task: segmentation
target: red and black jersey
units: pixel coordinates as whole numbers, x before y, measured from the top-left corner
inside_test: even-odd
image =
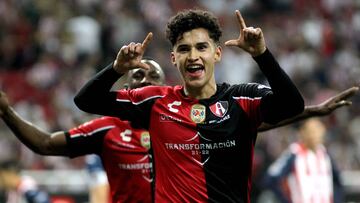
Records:
[[[111,198],[113,203],[128,202],[152,202],[151,189],[152,176],[150,174],[152,167],[149,156],[148,151],[150,147],[150,139],[148,131],[131,127],[129,122],[119,120],[121,119],[110,117],[102,117],[88,122],[70,130],[66,133],[67,141],[70,150],[70,157],[75,157],[93,153],[98,154],[101,158],[103,166],[107,174],[110,187]]]
[[[151,137],[154,155],[156,179],[155,186],[155,202],[203,202],[208,200],[222,202],[226,201],[233,202],[247,201],[250,190],[251,180],[251,169],[254,143],[255,144],[257,128],[262,121],[260,107],[261,99],[271,92],[269,88],[255,84],[248,84],[232,86],[224,84],[217,87],[217,93],[209,99],[201,100],[191,99],[183,95],[183,87],[179,86],[173,87],[147,87],[130,91],[119,91],[116,100],[123,105],[131,112],[137,112],[135,115],[147,123]],[[120,115],[127,112],[119,111]],[[149,116],[146,112],[150,112]]]
[[[217,85],[217,92],[208,99],[197,100],[184,96],[184,90],[183,86],[167,87],[146,87],[132,90],[110,91],[112,84],[120,77],[110,66],[100,72],[81,89],[74,99],[77,106],[86,112],[119,117],[137,123],[150,131],[155,170],[155,202],[250,202],[251,182],[251,172],[253,157],[253,150],[256,139],[257,129],[261,122],[275,123],[281,120],[296,115],[304,109],[304,101],[294,85],[288,77],[282,70],[269,51],[265,53],[255,59],[268,79],[271,89],[263,85],[257,84],[243,84],[231,86],[227,84]]]

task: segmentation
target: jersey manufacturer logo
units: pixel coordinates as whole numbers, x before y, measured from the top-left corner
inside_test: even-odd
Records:
[[[125,142],[129,142],[131,141],[131,137],[132,131],[130,129],[126,129],[126,130],[120,133],[120,137],[123,139],[121,140]]]
[[[174,112],[172,113],[177,113],[180,111],[176,108],[174,108],[174,106],[177,107],[181,105],[181,101],[175,101],[167,105],[169,109],[169,111]]]
[[[145,131],[141,133],[140,141],[142,146],[147,149],[150,149],[150,135],[148,131]]]
[[[190,115],[193,122],[197,123],[201,123],[204,122],[204,121],[206,117],[206,109],[204,105],[198,104],[196,104],[192,106]]]
[[[229,106],[227,101],[220,101],[218,102],[217,102],[209,107],[212,113],[216,116],[222,118],[226,114],[228,110],[228,106]]]

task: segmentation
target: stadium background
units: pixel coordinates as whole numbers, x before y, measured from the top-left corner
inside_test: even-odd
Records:
[[[170,46],[165,39],[164,30],[168,18],[176,12],[185,8],[203,8],[212,11],[219,17],[223,30],[222,42],[237,37],[239,30],[234,12],[236,8],[240,10],[248,26],[257,26],[262,28],[269,48],[298,87],[305,98],[306,105],[317,104],[340,91],[354,85],[359,85],[360,73],[360,1],[356,0],[194,0],[148,0],[144,1],[108,0],[1,0],[0,5],[0,88],[7,93],[17,111],[28,120],[51,132],[70,128],[94,117],[77,109],[73,102],[73,96],[85,82],[99,69],[112,62],[121,46],[132,41],[141,41],[150,30],[154,33],[154,37],[145,55],[156,59],[165,69],[168,85],[180,84],[179,76],[175,68],[170,62]],[[36,155],[23,146],[5,126],[3,122],[0,122],[0,161],[11,157],[19,159],[24,166],[24,172],[32,175],[54,196],[68,197],[75,202],[87,202],[86,175],[83,170],[83,158],[72,159],[56,157],[44,157]],[[353,106],[339,109],[326,118],[328,130],[326,145],[341,171],[344,179],[348,201],[360,201],[360,94],[352,98]],[[267,166],[296,138],[296,124],[261,134],[257,142],[254,172],[254,197],[261,197],[256,202],[260,202],[267,195],[257,190],[257,184]],[[256,65],[249,55],[235,48],[223,48],[223,58],[216,70],[217,80],[231,83],[254,82],[266,83]]]

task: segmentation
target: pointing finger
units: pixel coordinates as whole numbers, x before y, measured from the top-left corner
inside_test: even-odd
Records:
[[[137,66],[139,67],[137,68],[146,69],[144,70],[149,70],[150,68],[150,66],[146,63],[140,62]]]
[[[152,32],[149,32],[148,34],[142,43],[142,46],[144,50],[146,49],[151,40],[153,35]]]
[[[246,25],[244,20],[239,10],[236,10],[235,12],[240,25],[240,29],[242,30],[247,27],[246,26]]]

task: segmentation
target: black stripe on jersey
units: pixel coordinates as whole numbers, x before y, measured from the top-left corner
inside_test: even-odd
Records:
[[[104,128],[100,130],[93,131],[91,135],[83,134],[76,134],[79,136],[72,137],[69,132],[66,132],[66,138],[67,144],[69,148],[69,157],[72,158],[88,154],[101,154],[103,147],[103,141],[105,136],[111,128]]]
[[[238,90],[238,88],[229,88],[230,89],[220,91],[222,95],[214,95],[216,99],[212,98],[200,101],[200,103],[208,107],[217,101],[228,101],[229,105],[228,110],[226,115],[230,115],[229,119],[223,121],[218,123],[211,123],[207,122],[197,125],[197,129],[200,134],[200,144],[206,144],[217,143],[220,148],[209,150],[209,155],[201,152],[203,165],[207,187],[208,198],[209,202],[234,202],[239,203],[248,202],[248,194],[251,187],[248,187],[251,180],[252,150],[256,140],[256,130],[251,127],[251,121],[245,112],[232,97],[237,94],[233,92]],[[220,119],[211,112],[210,108],[206,108],[206,121]],[[250,93],[245,95],[251,97],[259,95],[252,95],[248,88],[244,91]],[[230,87],[227,85],[223,85],[217,88],[221,89]],[[228,144],[235,146],[229,147],[220,147]]]

